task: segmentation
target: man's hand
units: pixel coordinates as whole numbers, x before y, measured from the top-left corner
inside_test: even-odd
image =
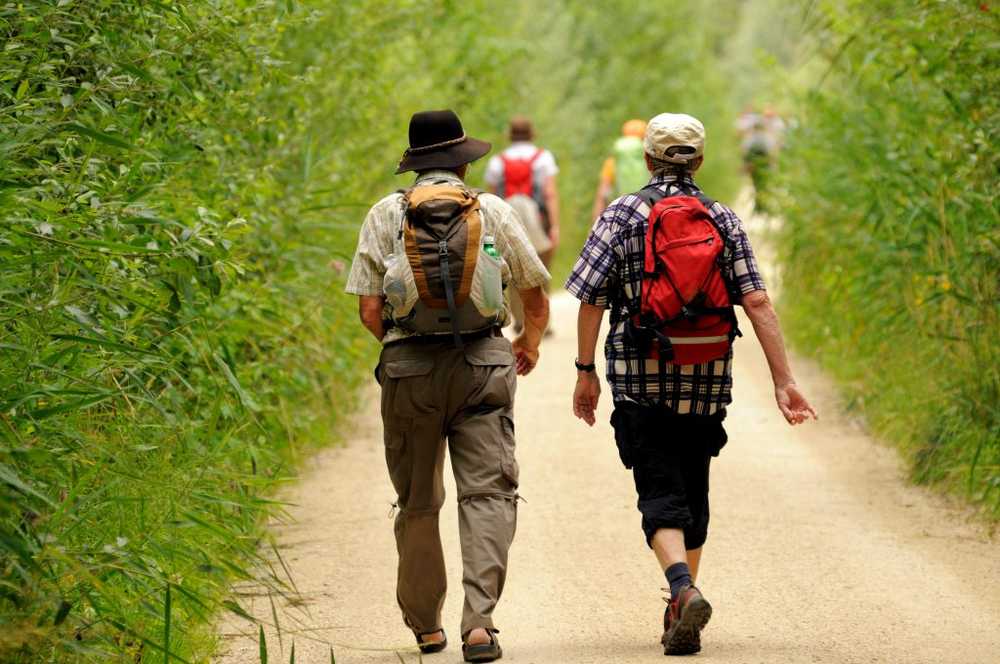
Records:
[[[794,426],[807,420],[810,415],[814,419],[818,419],[816,413],[798,388],[796,384],[793,382],[775,387],[775,396],[778,407],[788,423]]]
[[[596,423],[595,414],[601,392],[600,381],[596,373],[579,371],[573,398],[573,411],[575,416],[585,421],[590,427]]]
[[[560,239],[560,230],[558,226],[551,226],[549,233],[549,238],[552,245],[551,250],[555,250],[558,247]]]
[[[516,366],[517,375],[526,375],[532,371],[538,362],[539,356],[539,352],[537,344],[532,346],[527,339],[525,334],[521,334],[511,343],[515,354]]]

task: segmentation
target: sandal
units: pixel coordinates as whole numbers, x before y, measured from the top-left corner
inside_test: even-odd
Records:
[[[491,640],[489,644],[481,644],[471,645],[463,641],[462,649],[465,662],[491,662],[502,658],[502,650],[495,635],[500,630],[491,629],[487,630]]]
[[[439,629],[428,632],[420,633],[414,633],[420,652],[424,654],[431,654],[443,651],[447,645],[447,637],[444,629]],[[443,638],[440,642],[424,642],[422,637],[440,633],[441,633]]]

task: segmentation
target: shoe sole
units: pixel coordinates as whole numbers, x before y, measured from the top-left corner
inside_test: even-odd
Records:
[[[479,646],[467,646],[463,654],[465,662],[491,662],[502,658],[502,649],[499,645],[489,644],[484,644]]]
[[[418,647],[422,654],[432,654],[440,652],[446,649],[447,645],[447,640],[442,642],[432,643],[421,643]]]
[[[712,606],[703,598],[695,598],[687,605],[682,616],[676,625],[663,635],[661,643],[664,647],[664,655],[687,655],[694,654],[700,651],[700,632],[708,623],[712,614]]]

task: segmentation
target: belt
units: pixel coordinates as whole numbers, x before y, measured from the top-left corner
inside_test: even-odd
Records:
[[[385,348],[405,343],[418,344],[439,344],[446,343],[450,345],[453,340],[452,335],[445,333],[440,334],[426,335],[415,335],[402,338],[385,344]],[[482,330],[460,334],[462,342],[469,343],[486,338],[497,338],[503,336],[501,329],[498,325]]]

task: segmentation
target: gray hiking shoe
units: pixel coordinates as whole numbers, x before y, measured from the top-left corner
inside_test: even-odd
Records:
[[[675,600],[669,602],[664,617],[664,632],[661,640],[665,655],[686,655],[698,653],[701,649],[700,632],[707,624],[712,614],[712,607],[695,586],[691,585],[683,589]]]

